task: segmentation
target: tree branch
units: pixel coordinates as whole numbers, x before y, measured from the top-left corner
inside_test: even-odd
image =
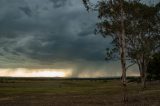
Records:
[[[130,67],[136,64],[136,62],[135,62],[131,64],[126,67],[126,70],[130,68],[128,67]]]

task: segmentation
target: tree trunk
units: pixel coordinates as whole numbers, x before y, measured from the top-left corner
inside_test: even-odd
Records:
[[[125,53],[125,42],[124,35],[124,31],[122,31],[122,33],[121,37],[122,37],[121,41],[122,45],[121,43],[122,46],[120,50],[121,60],[122,74],[122,79],[123,93],[124,93],[123,97],[123,101],[126,102],[128,98],[127,97],[127,87],[126,74],[126,66]]]
[[[147,63],[146,65],[145,61],[140,61],[138,64],[138,66],[139,68],[141,81],[142,89],[145,89],[146,87],[146,77],[147,67]],[[143,60],[145,59],[140,59]]]
[[[128,99],[127,94],[127,89],[126,74],[126,67],[125,52],[125,34],[124,19],[124,15],[123,4],[123,0],[120,0],[120,4],[121,14],[121,33],[119,37],[120,43],[120,53],[121,61],[122,73],[122,77],[123,91],[124,95],[123,96],[123,100],[125,103]]]
[[[125,56],[124,58],[125,54],[124,56],[124,50],[122,49],[121,55],[121,59],[122,73],[122,77],[123,91],[123,100],[125,103],[128,99],[127,94],[127,87],[126,74],[126,69]]]
[[[141,79],[142,82],[142,88],[145,89],[146,87],[146,78],[147,70],[147,66],[146,61],[144,61],[143,66],[142,70],[143,68],[142,73],[143,71],[142,81]]]
[[[142,88],[143,89],[147,88],[146,87],[146,77],[145,76],[141,78]]]

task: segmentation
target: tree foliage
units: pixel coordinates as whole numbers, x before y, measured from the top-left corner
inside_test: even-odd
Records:
[[[128,7],[133,8],[128,17],[127,18],[128,20],[126,21],[127,25],[126,29],[127,45],[127,53],[129,58],[138,65],[142,82],[143,86],[144,87],[145,87],[145,83],[146,77],[147,67],[149,63],[149,61],[153,56],[160,48],[160,22],[159,17],[160,19],[159,9],[157,5],[155,6],[148,6],[148,5],[137,2],[134,2],[133,4]]]

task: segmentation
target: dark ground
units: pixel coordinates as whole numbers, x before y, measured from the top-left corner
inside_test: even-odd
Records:
[[[0,81],[0,106],[126,106],[160,106],[160,83],[158,82],[150,82],[148,83],[148,87],[143,91],[141,90],[140,85],[135,82],[130,82],[128,85],[128,101],[125,105],[122,101],[122,88],[119,80],[105,80],[107,79],[101,80],[94,79],[78,80],[74,79],[70,80],[64,79],[32,79],[33,78],[27,79],[16,79],[14,78],[10,79],[6,78],[2,78]]]

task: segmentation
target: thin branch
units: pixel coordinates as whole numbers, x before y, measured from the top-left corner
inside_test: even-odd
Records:
[[[136,62],[135,62],[131,64],[126,67],[126,70],[130,68],[128,67],[130,67],[136,64]]]

